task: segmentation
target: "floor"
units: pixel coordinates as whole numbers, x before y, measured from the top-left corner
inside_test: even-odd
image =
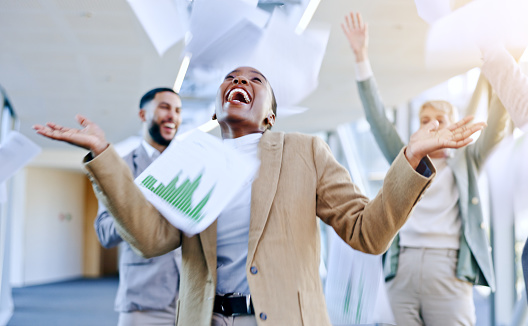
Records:
[[[7,326],[113,326],[117,325],[118,314],[113,309],[115,296],[118,284],[118,276],[93,279],[78,279],[56,283],[12,289],[15,311]],[[490,326],[490,313],[489,300],[474,291],[477,320],[476,326]]]
[[[109,326],[117,325],[118,314],[113,310],[118,281],[118,277],[107,277],[95,279],[79,279],[56,283],[12,289],[13,300],[15,307],[14,313],[7,326],[13,326]]]

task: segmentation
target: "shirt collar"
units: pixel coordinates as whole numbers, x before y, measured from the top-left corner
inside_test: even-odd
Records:
[[[144,140],[142,140],[142,145],[147,153],[147,156],[148,154],[149,158],[153,158],[154,155],[159,156],[160,152],[161,151],[159,151]]]
[[[224,144],[225,144],[233,148],[238,149],[249,146],[253,146],[259,143],[260,140],[262,136],[262,133],[253,133],[244,136],[232,139],[223,139]]]

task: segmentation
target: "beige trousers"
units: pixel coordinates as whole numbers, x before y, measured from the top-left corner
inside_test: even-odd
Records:
[[[157,311],[157,310],[136,311],[130,312],[120,312],[118,322],[118,326],[147,326],[145,325],[154,326],[175,326],[175,306],[171,305],[164,310]]]
[[[229,317],[224,316],[218,313],[213,313],[212,322],[212,326],[257,326],[256,318],[255,315],[248,315]]]
[[[401,249],[396,277],[387,283],[387,288],[391,305],[398,326],[453,326],[457,325],[470,326],[474,325],[476,321],[475,310],[473,299],[473,285],[455,278],[458,251],[451,249],[405,248]]]

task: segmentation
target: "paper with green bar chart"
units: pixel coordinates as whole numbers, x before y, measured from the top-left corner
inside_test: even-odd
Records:
[[[325,295],[330,319],[333,326],[369,325],[381,323],[396,325],[386,291],[382,269],[381,256],[370,255],[354,250],[339,237],[333,230],[329,230],[330,248],[328,255],[327,275],[325,285]]]
[[[219,214],[232,199],[242,186],[243,180],[247,179],[250,173],[249,164],[244,164],[245,159],[236,151],[224,146],[223,142],[218,138],[200,131],[192,131],[176,140],[172,141],[168,148],[141,174],[134,180],[146,197],[170,223],[190,236],[199,233],[212,224]]]

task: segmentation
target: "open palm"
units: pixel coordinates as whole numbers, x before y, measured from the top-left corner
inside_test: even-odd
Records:
[[[406,153],[407,158],[411,164],[418,162],[427,155],[437,150],[447,148],[460,148],[469,144],[473,140],[469,137],[476,132],[481,130],[487,125],[483,122],[471,124],[469,122],[473,120],[473,116],[468,116],[456,123],[447,127],[447,128],[438,129],[438,122],[432,122],[419,129],[411,136]]]
[[[364,22],[360,13],[351,12],[348,16],[345,16],[345,23],[341,24],[342,29],[349,42],[349,43],[357,58],[361,61],[365,58],[367,54],[368,42],[368,25]]]
[[[42,135],[51,139],[62,141],[84,148],[91,151],[96,155],[98,155],[108,147],[108,143],[105,138],[104,132],[97,125],[81,115],[76,115],[76,120],[80,123],[83,128],[81,129],[70,128],[61,126],[54,123],[47,123],[45,126],[41,125],[36,125],[32,127],[37,131],[37,133]]]

